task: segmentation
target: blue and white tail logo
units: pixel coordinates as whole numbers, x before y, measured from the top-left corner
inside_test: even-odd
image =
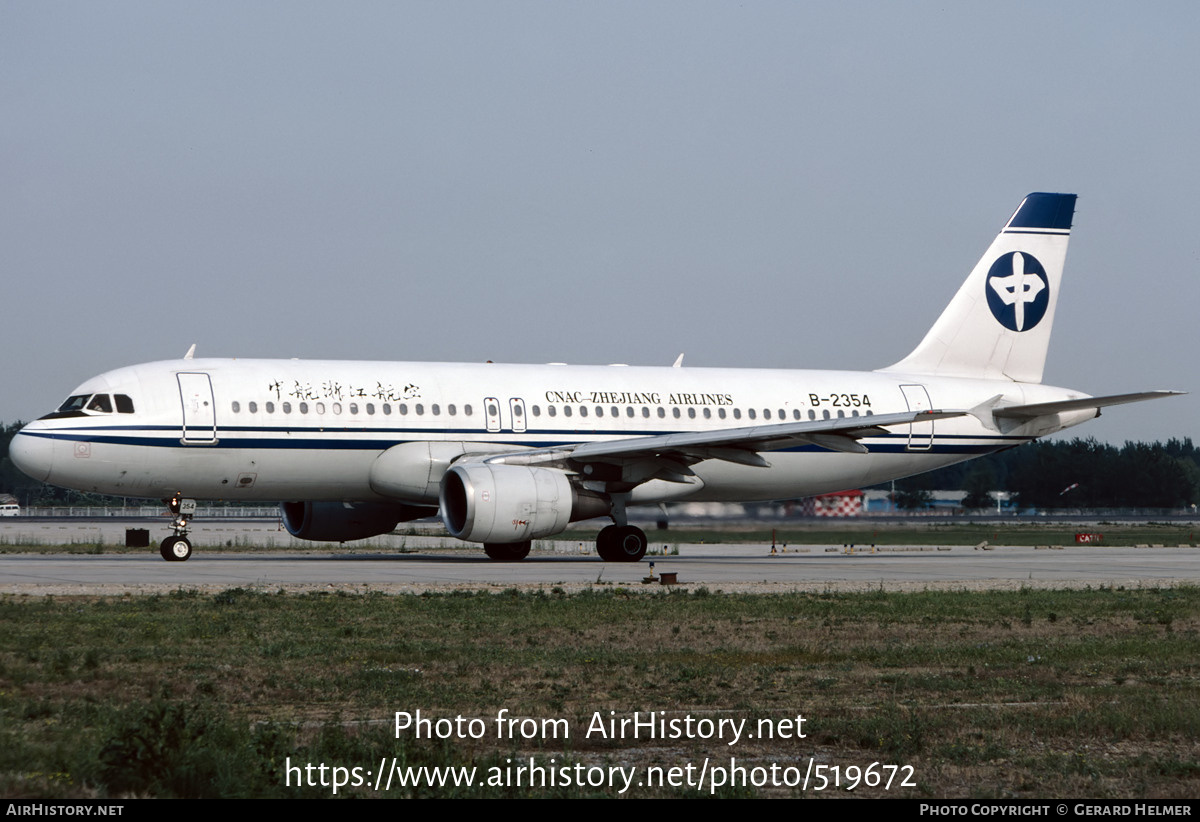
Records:
[[[1013,331],[1021,332],[1034,328],[1043,318],[1049,304],[1050,288],[1047,276],[1041,263],[1031,254],[1017,251],[1005,254],[996,259],[989,269],[985,286],[988,304],[992,314],[1003,326]]]
[[[1008,380],[1033,384],[1041,381],[1052,328],[1076,200],[1075,194],[1035,192],[1027,195],[981,257],[923,340],[907,357],[885,370],[911,375],[929,375]]]

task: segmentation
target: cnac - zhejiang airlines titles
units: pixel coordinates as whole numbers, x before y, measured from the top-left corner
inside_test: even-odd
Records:
[[[86,381],[54,412],[26,426],[13,439],[9,452],[17,467],[36,479],[82,491],[166,499],[177,516],[159,550],[166,560],[186,560],[193,551],[186,534],[196,498],[281,502],[284,526],[298,538],[344,542],[390,532],[402,521],[438,515],[452,537],[479,543],[493,560],[523,560],[533,539],[554,536],[576,521],[597,517],[612,520],[597,536],[596,549],[605,561],[637,561],[646,554],[646,534],[628,522],[627,506],[675,501],[750,501],[794,498],[881,483],[1022,444],[1094,418],[1103,407],[1176,394],[1160,390],[1097,397],[1041,384],[1076,200],[1072,194],[1034,193],[1025,197],[918,346],[895,364],[870,372],[706,368],[660,367],[232,360],[186,358],[116,369]]]
[[[656,405],[679,406],[732,406],[734,402],[731,393],[692,393],[668,394],[664,403],[663,394],[656,392],[633,393],[625,391],[545,391],[543,395],[547,403],[567,403],[601,405]]]

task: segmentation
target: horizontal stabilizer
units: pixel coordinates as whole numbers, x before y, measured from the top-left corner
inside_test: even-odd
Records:
[[[1089,397],[1073,400],[1001,407],[992,410],[993,415],[997,417],[1017,419],[1030,419],[1041,416],[1090,409],[1099,409],[1105,407],[1185,394],[1186,392],[1167,390],[1152,391],[1097,397]]]

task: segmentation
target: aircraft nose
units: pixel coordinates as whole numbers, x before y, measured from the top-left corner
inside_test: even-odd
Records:
[[[46,481],[51,473],[54,440],[31,433],[26,428],[15,434],[9,445],[9,456],[18,469],[35,480]]]

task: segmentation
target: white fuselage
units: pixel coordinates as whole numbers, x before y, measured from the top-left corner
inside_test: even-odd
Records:
[[[113,370],[83,383],[74,395],[123,395],[132,399],[132,412],[80,410],[72,414],[54,414],[30,424],[13,441],[13,458],[28,474],[52,484],[99,493],[155,498],[181,493],[191,497],[233,500],[396,501],[371,486],[371,465],[385,450],[407,441],[493,444],[509,450],[684,432],[764,426],[785,422],[864,416],[939,408],[969,409],[999,395],[1010,405],[1084,398],[1082,392],[1013,381],[862,372],[650,367],[209,359],[156,362]],[[1096,416],[1093,409],[1044,417],[1001,434],[971,416],[889,427],[884,435],[862,438],[867,454],[841,453],[810,444],[764,453],[769,468],[711,459],[696,463],[691,482],[648,481],[632,491],[631,504],[678,499],[725,501],[793,498],[874,484],[932,469],[1012,446]],[[401,500],[436,505],[436,496]]]

